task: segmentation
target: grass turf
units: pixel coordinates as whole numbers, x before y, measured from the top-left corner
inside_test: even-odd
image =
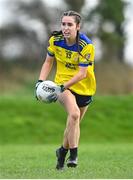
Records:
[[[77,179],[75,178],[81,179],[100,178],[100,179],[104,178],[109,179],[107,178],[113,179],[118,178],[123,179],[128,179],[133,178],[133,144],[128,143],[122,144],[111,143],[109,144],[105,143],[103,144],[80,144],[79,153],[79,163],[78,167],[74,169],[65,167],[64,171],[59,171],[55,170],[56,159],[55,156],[55,149],[58,147],[54,145],[4,145],[0,146],[0,178],[13,179],[23,178],[24,179],[29,178],[40,179],[38,178],[49,179],[70,179],[68,178]]]

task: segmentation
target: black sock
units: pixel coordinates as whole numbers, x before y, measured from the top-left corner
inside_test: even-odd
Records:
[[[70,148],[70,157],[71,159],[75,159],[77,157],[78,153],[78,148]]]
[[[61,145],[60,150],[65,156],[67,154],[68,150],[69,149],[67,149],[62,146]]]

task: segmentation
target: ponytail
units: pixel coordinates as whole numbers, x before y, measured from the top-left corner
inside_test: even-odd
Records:
[[[79,35],[79,31],[77,31],[76,42],[77,46],[77,50],[80,56],[81,55],[84,59],[85,57],[81,54],[80,50],[79,39],[80,41]]]
[[[62,35],[62,31],[53,31],[51,34],[51,36],[55,36]]]

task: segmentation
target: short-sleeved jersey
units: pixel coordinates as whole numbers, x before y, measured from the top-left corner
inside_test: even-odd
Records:
[[[50,56],[54,56],[57,63],[57,68],[55,77],[55,81],[58,85],[63,84],[68,81],[75,75],[78,73],[79,69],[80,66],[89,68],[87,70],[87,77],[84,79],[71,86],[69,89],[81,95],[92,95],[95,93],[96,89],[96,84],[94,72],[94,47],[91,40],[84,34],[83,33],[79,33],[79,46],[76,42],[74,45],[68,46],[63,36],[64,35],[52,36],[49,40],[48,53]],[[79,50],[82,55],[82,56],[78,53]]]

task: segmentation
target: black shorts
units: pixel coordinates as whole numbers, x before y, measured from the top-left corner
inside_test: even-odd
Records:
[[[74,96],[75,96],[78,107],[83,107],[88,105],[93,101],[93,97],[92,96],[80,95],[74,92],[69,89]]]

